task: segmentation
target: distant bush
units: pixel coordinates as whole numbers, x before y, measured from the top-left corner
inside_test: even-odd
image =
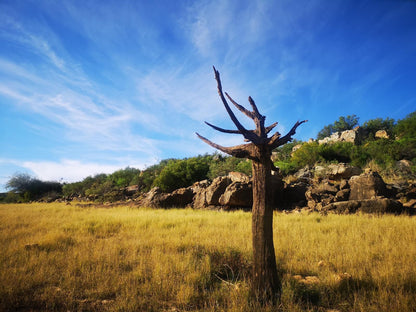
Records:
[[[18,173],[13,176],[6,184],[6,188],[10,190],[4,199],[4,201],[13,202],[27,202],[39,199],[49,193],[61,193],[62,189],[61,183],[52,181],[42,181],[31,176],[27,174],[22,173]]]

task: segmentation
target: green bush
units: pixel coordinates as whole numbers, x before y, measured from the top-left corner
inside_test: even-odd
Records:
[[[18,173],[13,176],[6,184],[6,188],[10,189],[11,192],[6,196],[5,200],[9,201],[18,202],[27,202],[40,199],[43,196],[47,194],[52,192],[57,193],[61,193],[62,189],[62,184],[58,182],[50,181],[42,181],[24,173]]]
[[[237,158],[229,156],[224,157],[218,154],[216,154],[212,159],[209,165],[209,171],[207,177],[212,180],[219,176],[224,176],[231,172],[236,171],[241,172],[249,176],[252,174],[251,162],[245,159]]]
[[[394,135],[394,131],[395,123],[394,119],[388,118],[384,119],[380,118],[376,118],[376,119],[369,120],[365,122],[362,126],[363,132],[365,133],[367,141],[368,140],[374,140],[376,132],[380,130],[385,130],[392,139]]]
[[[406,118],[397,122],[397,124],[394,129],[396,136],[402,139],[415,139],[416,137],[416,111],[415,111],[406,116]]]
[[[189,159],[177,160],[171,160],[163,169],[153,182],[153,186],[157,186],[161,188],[164,192],[170,192],[174,190],[182,187],[186,187],[191,185],[195,182],[206,179],[209,169],[209,157],[194,157]]]

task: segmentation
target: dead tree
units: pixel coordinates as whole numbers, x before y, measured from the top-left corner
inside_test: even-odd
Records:
[[[251,97],[247,98],[253,110],[248,110],[236,102],[225,92],[225,96],[241,112],[254,121],[256,130],[247,130],[238,120],[231,109],[223,93],[219,72],[213,67],[219,95],[231,119],[238,130],[229,130],[218,127],[207,122],[205,123],[219,132],[234,134],[241,134],[248,143],[231,147],[224,147],[217,144],[196,133],[201,140],[213,147],[223,152],[238,158],[246,158],[252,160],[253,190],[252,226],[253,262],[252,293],[260,302],[274,302],[280,298],[281,290],[281,281],[277,270],[273,239],[273,192],[271,180],[271,170],[279,170],[272,164],[271,154],[274,149],[292,140],[298,126],[307,120],[298,121],[284,137],[278,131],[269,137],[267,136],[277,124],[276,122],[265,128],[265,116],[260,114],[255,103]]]

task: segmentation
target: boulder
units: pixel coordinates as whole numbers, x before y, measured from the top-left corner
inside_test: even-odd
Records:
[[[375,199],[357,200],[351,200],[347,201],[330,203],[330,204],[323,207],[321,211],[328,212],[333,212],[339,214],[349,214],[358,212],[379,214],[390,213],[398,214],[403,212],[403,205],[398,201],[386,198],[373,198]]]
[[[362,174],[362,170],[358,167],[352,166],[348,164],[343,163],[339,163],[337,164],[332,164],[328,165],[327,170],[327,178],[333,180],[349,179],[353,176]]]
[[[232,182],[236,182],[249,183],[250,179],[246,174],[239,172],[229,172],[228,176],[231,180]]]
[[[280,194],[275,200],[276,206],[280,209],[291,209],[297,206],[304,207],[307,203],[305,193],[307,191],[308,185],[307,183],[301,181],[297,181],[289,184],[286,184]]]
[[[159,207],[167,208],[170,207],[185,207],[191,204],[193,200],[194,195],[194,191],[190,187],[188,188],[181,188],[176,190],[171,193],[165,194],[159,196],[158,201]]]
[[[305,167],[298,170],[294,175],[297,179],[301,179],[306,180],[313,178],[314,173],[313,172],[309,166],[305,166]]]
[[[347,201],[349,197],[350,193],[350,189],[342,189],[336,193],[335,197],[335,201]]]
[[[206,199],[206,190],[210,184],[208,180],[204,180],[199,182],[194,183],[191,187],[193,190],[195,195],[194,196],[192,206],[193,208],[200,209],[204,208],[208,206]]]
[[[337,187],[328,181],[324,181],[317,185],[313,185],[309,187],[305,193],[305,197],[308,203],[308,207],[312,209],[318,207],[317,204],[326,205],[334,201],[336,193],[339,191]]]
[[[157,207],[155,206],[158,200],[163,193],[159,187],[153,187],[149,192],[144,195],[144,197],[139,200],[139,202],[141,206],[150,207]]]
[[[140,190],[139,185],[130,185],[132,186],[128,186],[124,188],[124,193],[129,196],[131,196],[138,192]]]
[[[339,141],[344,142],[350,142],[354,144],[357,142],[358,137],[357,130],[355,129],[351,130],[348,130],[341,132]]]
[[[386,185],[380,175],[376,172],[369,171],[362,174],[358,176],[354,176],[350,178],[349,182],[350,188],[350,193],[349,200],[361,200],[372,199],[378,196],[387,196],[387,190]]]
[[[251,207],[253,202],[253,195],[251,183],[234,182],[228,185],[226,189],[219,199],[219,205],[224,206],[235,208],[240,207]]]
[[[210,186],[206,189],[205,194],[206,203],[209,205],[213,205],[215,206],[219,205],[219,199],[220,197],[224,192],[228,185],[232,183],[232,180],[228,177],[218,177],[213,180],[213,181]]]
[[[378,130],[375,134],[375,138],[378,139],[388,139],[390,138],[386,130]]]

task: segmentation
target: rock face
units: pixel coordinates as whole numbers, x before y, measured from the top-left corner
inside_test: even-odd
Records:
[[[373,199],[379,196],[387,196],[387,190],[386,185],[381,176],[376,172],[368,172],[360,175],[351,177],[349,181],[350,188],[351,190],[349,198],[351,200],[362,200]]]
[[[327,170],[327,175],[328,179],[334,180],[349,179],[353,176],[361,174],[362,170],[358,167],[356,167],[343,163],[340,163],[336,164],[332,164],[328,165]]]
[[[184,188],[178,189],[170,193],[162,193],[159,187],[155,187],[150,190],[143,199],[140,200],[140,205],[148,207],[162,208],[177,207],[185,207],[191,204],[194,196],[194,191],[190,188]]]
[[[206,208],[213,207],[234,208],[240,207],[242,208],[251,207],[252,203],[252,191],[250,179],[247,175],[237,172],[230,172],[228,176],[218,177],[213,180],[211,184],[206,183],[202,184],[195,183],[193,187],[195,193],[192,206],[194,208]]]
[[[208,180],[204,180],[199,182],[194,183],[191,187],[195,194],[192,205],[193,208],[203,208],[207,206],[206,197],[206,189],[209,185],[209,181]]]
[[[232,208],[237,208],[239,207],[244,208],[248,208],[252,206],[253,199],[251,183],[234,182],[227,186],[224,192],[219,199],[219,204],[222,206],[226,206]]]
[[[140,205],[147,207],[155,207],[156,203],[157,203],[159,198],[162,193],[161,189],[158,187],[153,187],[149,192],[145,194],[145,196],[139,201]]]
[[[369,171],[358,175],[360,171],[356,168],[343,164],[322,167],[322,172],[326,172],[326,178],[316,178],[316,170],[318,166],[314,168],[307,168],[300,174],[298,179],[292,183],[284,184],[280,175],[272,175],[272,182],[275,193],[274,207],[281,210],[312,211],[323,213],[334,213],[343,214],[360,212],[377,214],[390,213],[396,214],[405,212],[411,215],[416,214],[416,185],[387,185],[378,173]],[[170,193],[164,193],[158,188],[154,188],[139,200],[139,204],[144,206],[166,208],[191,206],[196,209],[216,208],[229,209],[250,208],[252,204],[252,184],[248,176],[240,173],[231,173],[227,176],[218,177],[211,183],[207,180],[194,183],[191,187],[178,189]]]
[[[232,182],[236,182],[249,183],[250,179],[248,176],[243,173],[239,172],[229,172],[228,175]]]
[[[205,194],[206,202],[208,205],[219,206],[219,200],[220,196],[224,193],[228,185],[231,184],[232,180],[228,177],[218,177],[213,180],[213,181],[211,185],[206,189]]]

